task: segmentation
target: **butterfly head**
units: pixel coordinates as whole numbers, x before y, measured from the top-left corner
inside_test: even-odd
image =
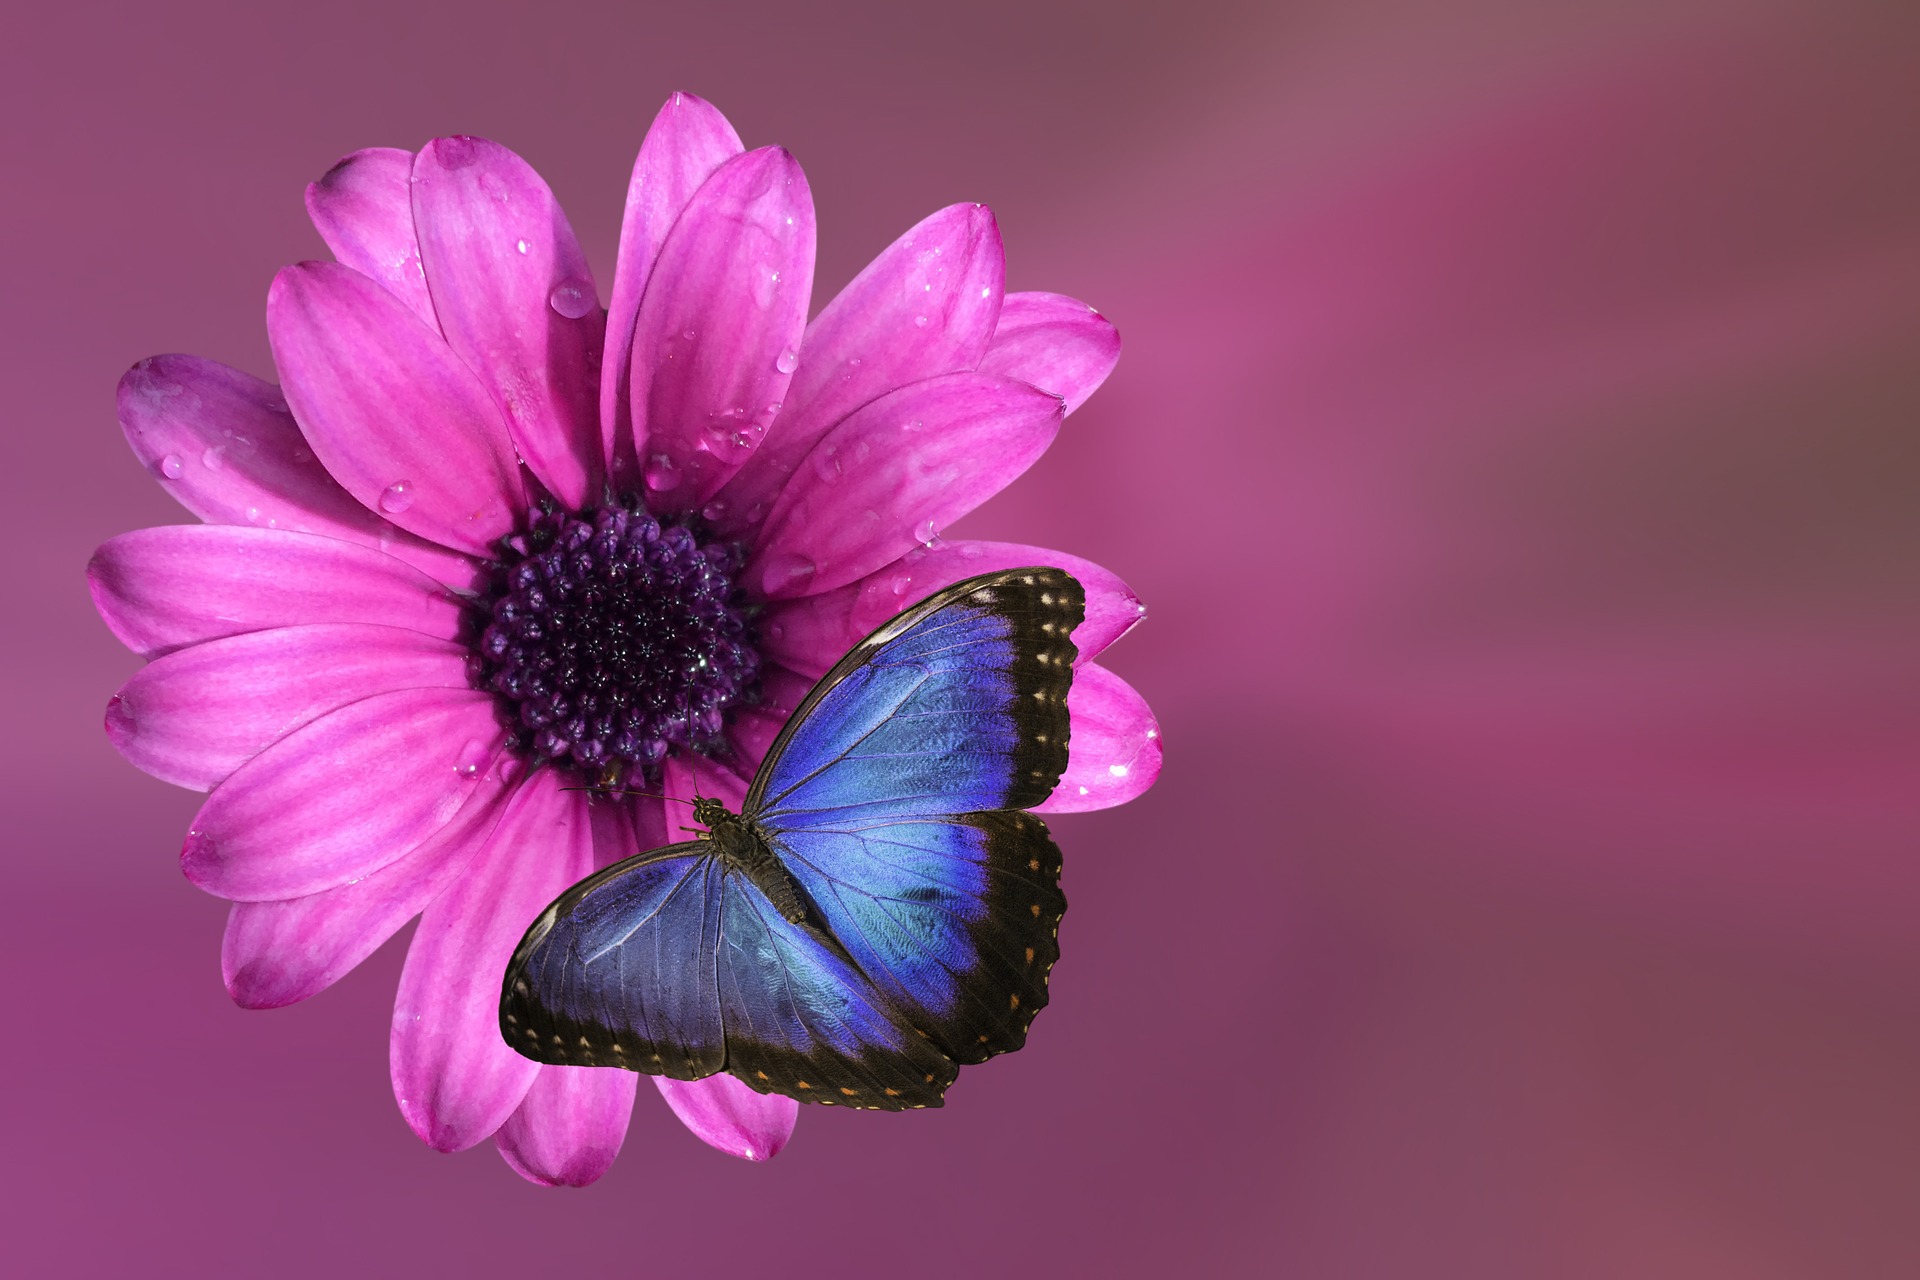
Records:
[[[694,820],[711,829],[732,819],[736,816],[717,799],[702,797],[697,797],[694,802]]]

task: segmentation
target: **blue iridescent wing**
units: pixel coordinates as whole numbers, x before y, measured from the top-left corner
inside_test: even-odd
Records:
[[[717,972],[725,878],[721,862],[704,843],[685,843],[656,850],[610,866],[568,889],[534,920],[509,963],[502,988],[501,1029],[507,1043],[529,1058],[564,1065],[618,1066],[689,1081],[723,1070],[727,1058]]]
[[[810,923],[785,921],[743,874],[726,866],[708,843],[692,843],[653,851],[611,866],[568,890],[536,919],[508,965],[503,985],[500,1029],[511,1046],[544,1063],[627,1068],[689,1081],[728,1070],[756,1089],[822,1102],[894,1110],[935,1105],[956,1074],[954,1066],[898,1018],[842,951]]]
[[[1084,594],[1075,579],[1057,569],[1035,567],[992,574],[957,584],[890,622],[856,648],[803,701],[769,752],[744,805],[745,815],[772,845],[823,927],[898,1012],[955,1063],[970,1063],[1021,1047],[1033,1016],[1044,1006],[1065,901],[1057,886],[1061,859],[1042,821],[1020,812],[1048,796],[1066,765],[1069,725],[1066,702],[1076,650],[1069,637],[1084,615]]]

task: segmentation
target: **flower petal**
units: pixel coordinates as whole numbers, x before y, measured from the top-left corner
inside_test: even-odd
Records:
[[[595,387],[605,322],[587,261],[564,213],[545,182],[522,158],[496,143],[473,137],[448,137],[429,143],[413,161],[412,215],[433,307],[449,346],[493,392],[511,436],[527,466],[564,505],[577,509],[599,494],[601,452]]]
[[[790,1140],[798,1112],[799,1102],[783,1095],[757,1093],[731,1075],[721,1074],[690,1082],[655,1076],[653,1081],[677,1117],[693,1134],[717,1150],[755,1162],[767,1161],[780,1152]]]
[[[415,233],[410,184],[414,158],[411,152],[392,148],[369,148],[348,155],[306,190],[306,206],[314,226],[338,262],[380,283],[409,307],[424,323],[438,332],[439,324],[426,284]]]
[[[1090,661],[1145,616],[1145,607],[1118,576],[1086,559],[1053,550],[1019,544],[960,540],[919,547],[867,577],[836,590],[770,606],[760,622],[763,654],[816,680],[857,643],[895,615],[953,584],[980,574],[1033,565],[1052,565],[1070,572],[1085,587],[1087,615],[1071,636],[1079,651],[1076,665]]]
[[[671,837],[677,839],[684,835],[678,828],[692,822],[692,801],[700,796],[721,801],[731,811],[739,813],[749,783],[725,763],[708,758],[694,756],[676,751],[665,760],[662,773],[662,791],[667,798],[666,817]]]
[[[164,781],[204,791],[223,780],[260,751],[319,716],[374,694],[408,688],[468,688],[464,647],[400,628],[357,624],[333,624],[263,630],[215,640],[166,655],[134,675],[109,702],[105,727],[114,744],[133,765]]]
[[[662,512],[700,509],[757,445],[783,400],[805,324],[814,263],[815,227],[810,191],[799,165],[781,148],[765,148],[729,160],[697,191],[664,243],[638,313],[632,347],[631,388],[632,431],[650,506]]]
[[[291,899],[233,903],[222,947],[222,975],[232,999],[243,1008],[279,1008],[317,994],[360,963],[451,884],[490,836],[503,813],[517,759],[502,753],[489,765],[481,781],[448,824],[414,850],[359,879],[319,893]]]
[[[268,332],[286,397],[310,445],[331,474],[371,512],[441,545],[484,557],[511,527],[524,499],[514,451],[491,395],[441,339],[392,295],[364,275],[333,263],[308,262],[281,270],[268,293]]]
[[[163,487],[193,514],[209,522],[310,532],[379,548],[458,588],[470,588],[480,580],[481,568],[473,559],[407,534],[368,510],[328,475],[307,446],[277,386],[215,362],[190,356],[164,355],[137,362],[119,382],[119,418],[132,452],[162,480]]]
[[[409,628],[437,638],[452,639],[461,633],[461,604],[439,585],[392,556],[330,538],[307,534],[229,526],[187,525],[141,529],[111,539],[96,551],[87,569],[95,607],[118,639],[147,658],[205,640],[275,627],[334,622],[370,623]]]
[[[1143,698],[1124,681],[1097,663],[1077,668],[1068,701],[1071,723],[1068,767],[1049,799],[1035,808],[1038,813],[1080,812],[1110,807],[1136,798],[1151,786],[1160,772],[1162,753],[1158,723]]]
[[[965,372],[931,379],[886,395],[854,413],[822,439],[795,474],[767,519],[761,543],[744,579],[771,600],[816,593],[847,584],[894,560],[1002,489],[1039,457],[1060,429],[1061,401],[1021,382]]]
[[[763,448],[750,457],[722,497],[728,508],[719,523],[737,536],[747,535],[770,512],[788,478],[823,435],[855,409],[891,391],[942,374],[973,370],[987,349],[1001,305],[1005,255],[992,211],[979,204],[956,204],[928,216],[887,248],[832,300],[806,330],[785,405]]]
[[[427,906],[409,949],[396,998],[391,1035],[391,1070],[396,1099],[407,1122],[423,1140],[440,1151],[463,1150],[496,1131],[518,1107],[542,1068],[508,1047],[499,1030],[500,988],[509,957],[532,921],[564,888],[593,869],[593,841],[586,793],[564,789],[565,779],[556,769],[533,773],[520,787],[489,842],[447,892]]]
[[[980,371],[1019,379],[1063,398],[1068,415],[1085,402],[1110,374],[1120,356],[1120,337],[1112,324],[1092,308],[1077,299],[1053,293],[1027,292],[1008,294],[988,349],[979,366]]]
[[[614,441],[630,441],[629,385],[634,328],[647,281],[669,232],[700,186],[726,161],[742,152],[740,139],[722,114],[708,103],[692,94],[674,93],[659,111],[641,146],[630,177],[609,306],[600,400],[603,455],[610,470],[615,464]]]
[[[734,763],[739,772],[751,777],[786,721],[812,688],[816,677],[803,676],[777,663],[767,663],[761,670],[759,699],[752,707],[737,709],[730,717],[726,735],[736,754]]]
[[[241,900],[293,898],[326,890],[390,864],[443,828],[480,782],[502,739],[491,697],[471,690],[409,689],[367,697],[311,722],[260,753],[214,789],[193,822],[182,851],[183,871],[194,884],[218,896]]]
[[[623,1070],[543,1064],[522,1101],[495,1134],[496,1146],[511,1168],[530,1181],[547,1186],[586,1186],[601,1177],[612,1164],[624,1142],[635,1098],[639,1074]]]

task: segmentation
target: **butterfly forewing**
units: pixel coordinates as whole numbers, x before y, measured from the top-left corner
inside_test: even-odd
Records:
[[[530,1058],[553,1064],[624,1067],[685,1080],[704,1077],[725,1069],[725,1033],[716,975],[725,871],[704,845],[690,842],[641,855],[604,870],[568,890],[534,922],[509,964],[503,990],[501,1026],[508,1043]]]

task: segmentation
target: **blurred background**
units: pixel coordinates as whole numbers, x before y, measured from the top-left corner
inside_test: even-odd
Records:
[[[13,17],[1,57],[5,566],[4,807],[10,972],[0,1233],[21,1275],[733,1274],[1420,1277],[1910,1277],[1920,1273],[1920,662],[1920,8],[1874,2],[1267,0],[1263,3],[409,4],[51,4]],[[648,120],[674,88],[713,99],[751,145],[785,143],[806,167],[821,214],[816,306],[913,220],[954,199],[988,201],[1006,234],[1010,286],[1084,296],[1121,327],[1123,362],[1038,467],[959,530],[1067,548],[1118,570],[1153,610],[1109,660],[1155,704],[1169,751],[1160,785],[1128,810],[1059,819],[1070,901],[1053,1001],[1026,1052],[967,1072],[944,1111],[898,1118],[808,1109],[787,1152],[755,1167],[700,1146],[645,1089],[619,1163],[585,1192],[533,1189],[484,1149],[446,1158],[416,1142],[390,1100],[385,1037],[401,942],[307,1005],[251,1014],[230,1005],[217,970],[223,907],[181,878],[175,853],[197,799],[125,766],[99,730],[105,699],[136,666],[92,615],[81,574],[93,545],[122,529],[185,519],[129,456],[112,416],[115,380],[141,356],[192,351],[271,377],[262,306],[275,268],[320,253],[301,190],[346,151],[471,131],[512,145],[556,187],[607,289],[626,175]]]

